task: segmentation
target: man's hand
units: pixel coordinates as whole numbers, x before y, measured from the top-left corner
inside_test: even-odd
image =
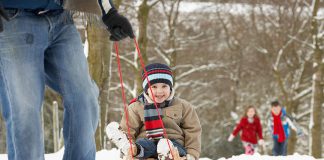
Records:
[[[3,8],[2,4],[0,4],[0,32],[4,31],[3,30],[3,25],[2,18],[3,18],[8,21],[9,21],[9,18],[5,11],[4,6]]]
[[[103,16],[102,19],[104,23],[108,28],[109,32],[111,33],[110,40],[114,41],[118,41],[123,39],[127,37],[133,38],[135,37],[133,31],[132,27],[128,19],[123,16],[119,14],[115,8],[111,8],[108,13]]]

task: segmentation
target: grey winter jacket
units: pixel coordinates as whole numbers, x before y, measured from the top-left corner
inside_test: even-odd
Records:
[[[84,12],[88,13],[92,13],[97,15],[101,15],[102,12],[101,11],[97,0],[64,0],[64,8],[68,10]]]
[[[98,0],[46,0],[48,1],[40,0],[0,0],[0,4],[1,2],[5,8],[9,8],[28,9],[59,9],[63,7],[65,9],[72,11],[88,13],[97,15],[101,16],[102,12],[100,7],[98,7],[102,4],[99,4]],[[112,6],[108,3],[104,5],[110,5],[108,8]]]

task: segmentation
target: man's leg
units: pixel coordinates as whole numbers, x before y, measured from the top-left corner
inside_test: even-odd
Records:
[[[7,12],[13,17],[9,22],[4,22],[4,32],[0,33],[0,100],[2,108],[2,113],[6,123],[7,133],[7,144],[9,160],[44,160],[44,151],[43,132],[41,126],[41,108],[44,91],[44,73],[43,54],[46,47],[47,33],[47,27],[45,21],[27,12],[20,11],[16,15],[13,10]]]
[[[64,103],[64,114],[63,131],[65,146],[64,160],[95,160],[96,148],[94,135],[98,122],[99,110],[98,99],[99,91],[97,87],[90,77],[86,58],[84,54],[83,48],[80,36],[76,28],[67,12],[55,15],[47,15],[48,19],[52,26],[50,29],[50,38],[51,40],[50,45],[45,54],[45,61],[46,83],[52,88],[57,91],[62,95]]]

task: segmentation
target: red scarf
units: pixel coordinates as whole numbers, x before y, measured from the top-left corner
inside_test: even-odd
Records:
[[[281,118],[282,112],[280,111],[279,115],[275,115],[272,111],[273,121],[274,122],[273,133],[274,135],[278,135],[278,142],[280,142],[281,143],[285,141],[285,135],[284,130],[282,124]]]
[[[146,133],[147,138],[152,139],[160,139],[164,137],[164,134],[163,125],[162,125],[158,115],[158,111],[157,111],[155,106],[154,103],[150,102],[148,102],[147,98],[144,94],[146,93],[142,93],[141,95],[136,98],[132,99],[130,103],[131,104],[137,101],[142,102],[140,103],[144,104],[144,122]],[[172,100],[173,99],[169,99],[167,100],[166,100],[162,103],[157,103],[157,105],[160,115],[161,118],[163,118],[162,111],[162,109],[168,107]],[[173,95],[170,96],[173,97]]]

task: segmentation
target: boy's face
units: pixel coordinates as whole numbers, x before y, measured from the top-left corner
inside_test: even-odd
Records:
[[[280,113],[281,109],[280,105],[275,105],[277,106],[272,106],[272,108],[271,109],[274,114],[277,115]]]
[[[149,97],[153,100],[153,95],[156,96],[154,97],[156,102],[157,103],[162,103],[169,98],[171,90],[169,85],[168,85],[164,83],[156,83],[151,86],[153,94],[151,93],[150,89],[148,89],[148,93]]]

